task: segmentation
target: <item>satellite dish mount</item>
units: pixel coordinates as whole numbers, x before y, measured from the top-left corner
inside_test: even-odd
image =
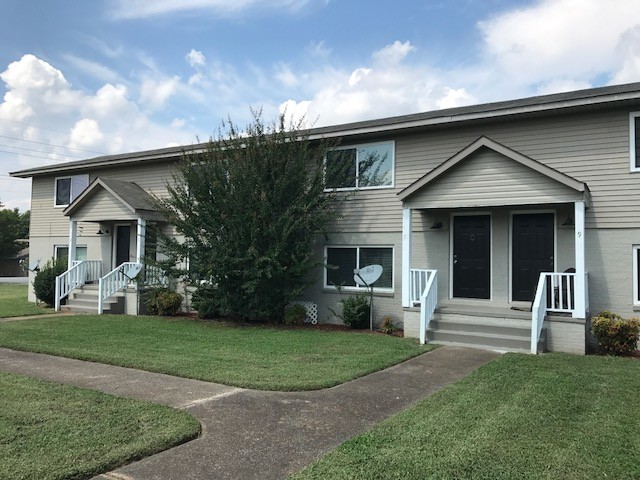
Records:
[[[384,268],[380,265],[374,264],[358,269],[354,269],[354,280],[358,285],[363,286],[369,289],[370,297],[370,330],[373,330],[373,284],[381,277]]]

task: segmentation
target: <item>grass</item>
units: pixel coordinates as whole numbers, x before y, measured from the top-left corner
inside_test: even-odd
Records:
[[[163,450],[197,436],[200,430],[199,423],[190,414],[163,406],[141,401],[120,398],[89,390],[77,388],[7,373],[0,373],[0,459],[0,478],[13,479],[83,479],[113,469],[123,464]]]
[[[54,313],[53,309],[40,306],[28,301],[27,298],[27,292],[28,286],[21,284],[0,284],[0,318],[34,315],[49,313]]]
[[[428,346],[419,346],[415,340],[382,335],[302,329],[287,329],[259,326],[230,326],[215,322],[155,317],[111,315],[78,315],[0,323],[0,346],[20,350],[38,352],[129,367],[242,387],[269,390],[311,390],[330,387],[398,363],[433,348]]]
[[[292,478],[296,480],[319,479],[526,479],[640,479],[640,361],[634,359],[553,354],[538,356],[507,354],[464,379],[377,426],[365,434],[355,437]]]

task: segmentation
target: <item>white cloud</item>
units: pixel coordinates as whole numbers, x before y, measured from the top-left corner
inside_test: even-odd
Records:
[[[114,18],[129,19],[140,18],[184,12],[194,12],[205,11],[222,16],[235,15],[256,8],[282,9],[295,11],[299,10],[313,0],[185,0],[113,0],[112,5],[112,14]]]
[[[386,65],[390,65],[397,64],[403,61],[408,54],[415,50],[415,47],[408,41],[403,43],[399,41],[396,41],[392,44],[388,45],[381,49],[373,53],[373,58],[375,62]]]
[[[116,72],[109,68],[97,62],[78,57],[70,54],[66,54],[61,57],[79,70],[103,82],[122,83],[123,81],[122,77]]]
[[[69,137],[69,147],[74,148],[90,148],[99,146],[104,137],[96,120],[86,118],[76,122],[71,131]]]
[[[275,78],[282,84],[286,87],[295,87],[298,83],[298,79],[289,66],[283,63],[276,65],[276,69]]]
[[[314,57],[320,58],[324,58],[328,57],[331,53],[331,49],[326,46],[324,40],[319,42],[311,42],[305,47],[305,51],[310,55]]]
[[[140,90],[140,99],[142,103],[152,108],[157,109],[162,107],[168,99],[176,93],[181,79],[177,76],[174,76],[170,78],[162,80],[157,80],[150,78],[143,80]]]
[[[640,80],[640,24],[629,29],[622,34],[616,49],[616,56],[618,59],[619,66],[612,78],[610,83],[615,84],[627,83]]]
[[[503,75],[511,82],[529,85],[558,78],[584,80],[606,72],[610,72],[620,67],[620,60],[614,53],[624,33],[640,23],[640,11],[637,1],[618,0],[609,2],[600,0],[542,0],[530,6],[505,13],[479,24],[484,40],[487,65],[498,69],[496,75]]]
[[[186,58],[191,67],[195,68],[199,66],[204,66],[206,63],[206,58],[204,54],[200,51],[194,50],[196,49],[192,49],[186,56]]]

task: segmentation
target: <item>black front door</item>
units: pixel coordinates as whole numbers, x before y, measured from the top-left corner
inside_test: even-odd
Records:
[[[533,301],[540,273],[554,271],[554,213],[539,213],[537,214],[521,214],[513,215],[512,266],[512,300],[517,301]]]
[[[130,262],[130,250],[131,230],[131,226],[127,225],[117,225],[116,228],[116,251],[115,266],[118,266],[125,262]]]
[[[472,216],[453,216],[453,297],[476,298],[486,299],[490,298],[490,264],[491,256],[490,215],[476,215]]]

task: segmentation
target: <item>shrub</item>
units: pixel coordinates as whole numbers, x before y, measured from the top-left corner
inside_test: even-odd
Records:
[[[596,317],[592,319],[592,323],[591,330],[597,339],[599,344],[608,354],[619,355],[629,355],[636,349],[640,333],[640,320],[635,318],[629,319],[624,319],[620,316],[614,313],[607,311],[603,311]]]
[[[196,291],[192,294],[192,306],[197,312],[199,318],[217,318],[220,314],[220,303],[217,298],[218,292],[216,286],[209,283],[205,283],[198,286]]]
[[[389,316],[385,316],[382,320],[381,324],[380,329],[381,332],[387,334],[391,334],[398,330],[398,329],[394,323],[393,318]]]
[[[33,282],[34,291],[37,299],[51,306],[55,306],[55,285],[56,277],[67,271],[67,261],[66,257],[55,260],[49,260],[37,273]]]
[[[177,314],[181,307],[183,300],[183,296],[177,292],[173,292],[165,288],[156,288],[148,291],[144,302],[149,314],[154,315],[171,316]]]
[[[365,329],[369,327],[370,323],[370,307],[367,294],[362,293],[358,293],[339,300],[342,305],[342,314],[339,316],[345,325],[355,329]]]
[[[306,308],[302,305],[298,304],[288,306],[285,310],[284,317],[284,323],[287,325],[300,325],[304,324],[307,314]]]

